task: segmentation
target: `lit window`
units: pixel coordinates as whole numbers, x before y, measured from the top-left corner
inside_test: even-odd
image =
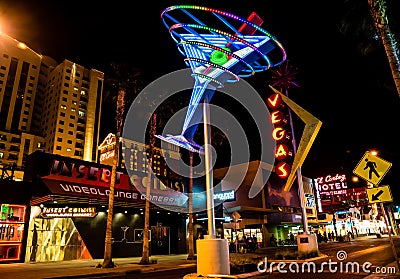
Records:
[[[67,152],[71,152],[73,150],[71,148],[67,148],[66,150]]]

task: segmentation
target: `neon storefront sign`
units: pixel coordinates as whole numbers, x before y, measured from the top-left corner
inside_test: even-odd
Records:
[[[345,174],[336,174],[335,176],[329,175],[321,177],[316,178],[317,187],[317,191],[318,189],[320,195],[329,195],[346,194],[347,192],[347,182]]]

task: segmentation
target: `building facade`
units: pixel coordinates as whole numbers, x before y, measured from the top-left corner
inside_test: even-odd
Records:
[[[270,239],[273,234],[277,240],[281,240],[280,245],[297,245],[288,241],[291,233],[295,236],[303,231],[302,217],[297,182],[295,182],[290,191],[284,191],[281,181],[276,181],[269,175],[274,173],[274,168],[265,162],[253,161],[248,164],[237,165],[229,167],[231,174],[227,176],[228,167],[214,170],[214,176],[220,183],[221,191],[235,190],[235,200],[223,202],[223,213],[224,217],[223,230],[223,237],[228,238],[232,244],[237,241],[242,243],[246,239],[253,238],[257,240],[257,247],[263,247],[271,245]],[[312,180],[303,176],[304,198],[308,200],[305,204],[308,223],[316,222],[317,216],[316,204],[313,202],[315,195],[312,184]],[[253,197],[248,196],[252,187],[260,189],[259,193]],[[239,179],[239,177],[244,177],[244,179]]]
[[[59,64],[53,59],[36,52],[23,43],[3,33],[0,33],[0,167],[2,178],[7,177],[11,179],[22,180],[23,176],[23,169],[27,155],[37,150],[41,150],[52,153],[90,161],[96,161],[98,155],[97,148],[99,141],[101,106],[104,77],[103,73],[94,69],[89,69],[67,60]]]

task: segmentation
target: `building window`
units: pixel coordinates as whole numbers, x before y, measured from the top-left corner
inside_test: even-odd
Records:
[[[60,137],[58,137],[57,140],[58,142],[62,142],[62,138]]]
[[[74,155],[77,156],[82,156],[83,154],[83,152],[78,150],[76,150]]]
[[[61,150],[61,146],[56,146],[56,150]]]
[[[84,135],[80,134],[77,134],[76,137],[78,139],[82,139],[83,140],[84,139]]]
[[[18,160],[18,156],[15,154],[9,154],[8,159],[11,160]]]

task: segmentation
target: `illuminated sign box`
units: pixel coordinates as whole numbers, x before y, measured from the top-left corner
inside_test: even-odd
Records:
[[[95,207],[65,207],[61,208],[57,207],[47,208],[46,207],[42,209],[41,217],[46,218],[71,218],[75,217],[82,218],[90,218],[95,217],[97,213]]]
[[[347,192],[347,183],[345,174],[336,174],[335,176],[329,175],[328,175],[324,177],[320,177],[316,179],[317,187],[317,189],[320,195],[337,195],[346,194]]]
[[[100,155],[100,163],[104,163],[106,161],[110,159],[113,159],[115,155],[115,150],[111,150],[106,152]]]
[[[231,201],[235,201],[236,199],[235,192],[234,190],[231,190],[227,191],[223,191],[216,193],[214,193],[214,200],[219,201],[226,202]]]

